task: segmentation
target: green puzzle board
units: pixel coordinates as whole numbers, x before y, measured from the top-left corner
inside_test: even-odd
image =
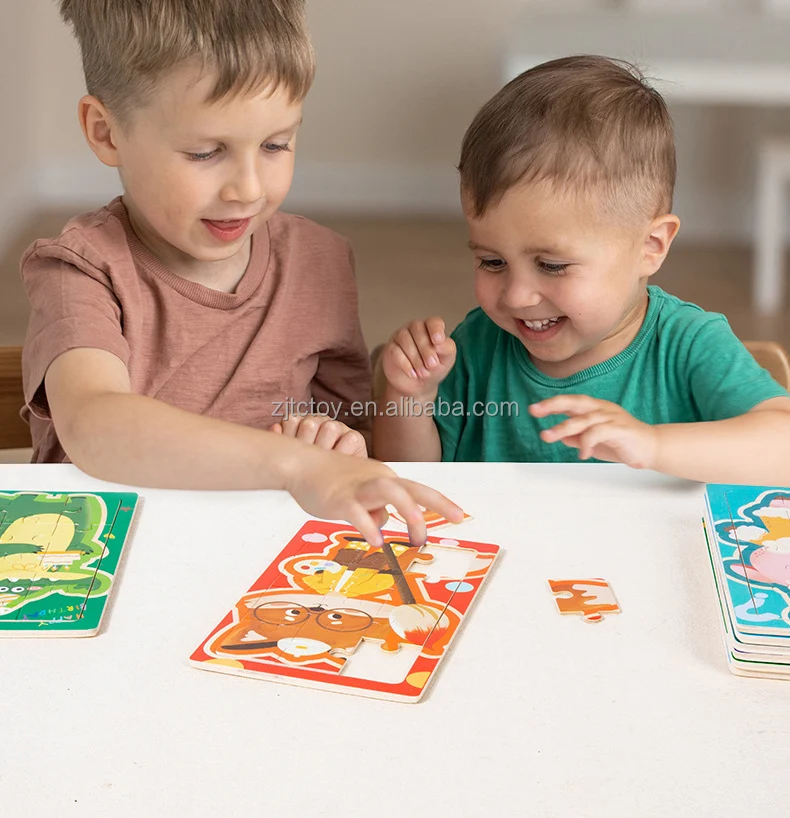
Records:
[[[24,491],[0,491],[0,637],[29,636],[89,636],[97,633],[113,587],[121,554],[128,539],[132,520],[139,499],[136,493],[48,493]]]

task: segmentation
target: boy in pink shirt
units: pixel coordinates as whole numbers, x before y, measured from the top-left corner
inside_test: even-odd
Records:
[[[24,351],[25,395],[37,462],[70,460],[89,473],[118,482],[173,488],[285,488],[312,515],[348,519],[371,543],[378,542],[387,504],[394,504],[409,518],[415,542],[425,538],[419,503],[457,520],[460,510],[435,491],[399,478],[386,466],[366,458],[362,409],[369,396],[369,364],[359,325],[352,256],[347,241],[306,219],[277,213],[292,181],[296,136],[314,69],[302,0],[265,3],[258,0],[153,0],[144,4],[130,0],[61,0],[61,14],[74,28],[81,47],[88,94],[79,101],[79,120],[89,146],[103,164],[118,168],[125,193],[107,206],[71,220],[58,238],[36,241],[22,257],[22,273],[33,309]],[[287,418],[288,405],[316,405],[324,414]]]

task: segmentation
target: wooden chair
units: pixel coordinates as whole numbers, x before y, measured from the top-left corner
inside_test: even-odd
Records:
[[[23,390],[22,386],[21,347],[0,347],[0,449],[17,449],[26,448],[32,446],[29,427],[19,416],[19,412],[24,404]]]
[[[762,367],[769,371],[773,378],[786,389],[790,389],[790,356],[783,346],[776,342],[770,341],[745,341],[744,345]]]

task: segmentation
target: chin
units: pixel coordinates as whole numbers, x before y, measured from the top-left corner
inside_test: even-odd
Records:
[[[216,262],[228,260],[234,257],[242,248],[244,244],[244,240],[250,238],[246,236],[236,242],[225,246],[217,247],[193,247],[186,249],[182,249],[183,253],[198,262]]]

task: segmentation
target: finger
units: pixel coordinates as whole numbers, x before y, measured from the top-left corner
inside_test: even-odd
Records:
[[[609,451],[615,453],[614,457],[607,456],[598,458],[618,462],[620,458],[617,453],[623,441],[623,433],[627,431],[614,424],[604,424],[592,428],[580,436],[579,446],[581,459],[587,459],[592,456],[596,449],[606,446]]]
[[[367,457],[367,445],[364,436],[360,433],[354,430],[347,430],[339,439],[334,446],[334,450],[340,453],[356,456]]]
[[[342,422],[331,420],[327,420],[318,427],[314,440],[315,444],[328,450],[335,448],[336,444],[348,429]]]
[[[599,411],[574,417],[560,423],[549,429],[543,430],[540,434],[541,439],[547,442],[554,442],[579,435],[591,427],[610,420],[611,416],[604,412]]]
[[[410,326],[411,335],[417,347],[423,367],[427,372],[434,368],[438,367],[440,363],[438,350],[433,342],[427,321],[421,322],[413,322]]]
[[[424,544],[426,537],[426,527],[422,509],[407,486],[408,482],[397,478],[379,478],[367,482],[361,486],[358,495],[358,500],[368,509],[374,509],[389,505],[393,506],[401,515],[406,522],[411,543],[420,546]]]
[[[456,343],[448,336],[443,343],[437,346],[436,348],[441,362],[444,363],[450,360],[454,360],[456,353]]]
[[[390,353],[389,358],[396,367],[410,378],[417,379],[419,376],[414,364],[407,353],[398,342],[393,341],[390,347]],[[385,368],[385,374],[388,374],[388,368]]]
[[[542,417],[553,414],[560,414],[577,415],[591,412],[613,405],[608,402],[584,395],[558,395],[558,396],[533,404],[528,409],[533,416]]]
[[[426,329],[432,343],[437,347],[445,342],[446,338],[445,323],[441,317],[435,316],[426,319],[425,324]]]
[[[296,437],[302,418],[301,416],[292,415],[279,425],[281,426],[282,434],[289,437]]]
[[[409,325],[409,327],[403,329],[396,335],[395,340],[398,345],[408,359],[417,377],[425,377],[430,373],[418,346],[418,341],[412,331],[414,325]],[[422,328],[422,338],[428,338],[423,323]],[[414,332],[420,337],[420,332],[414,328]]]
[[[319,415],[310,415],[303,418],[302,419],[296,434],[297,439],[310,444],[315,444],[317,436],[322,426],[330,420],[327,416]]]
[[[444,495],[436,490],[417,482],[400,478],[400,482],[405,484],[409,492],[419,505],[440,514],[450,521],[456,523],[462,522],[464,518],[464,513],[463,509]]]
[[[369,512],[372,518],[376,524],[380,529],[386,524],[389,519],[389,514],[385,508],[380,508]]]
[[[270,431],[276,434],[282,434],[283,431],[282,424],[278,422],[279,423],[275,423],[271,428],[270,426]]]
[[[352,502],[349,507],[345,516],[349,523],[356,528],[365,540],[371,545],[379,547],[383,545],[384,541],[380,528],[372,515],[363,505],[358,502]],[[375,514],[380,509],[374,509]]]

